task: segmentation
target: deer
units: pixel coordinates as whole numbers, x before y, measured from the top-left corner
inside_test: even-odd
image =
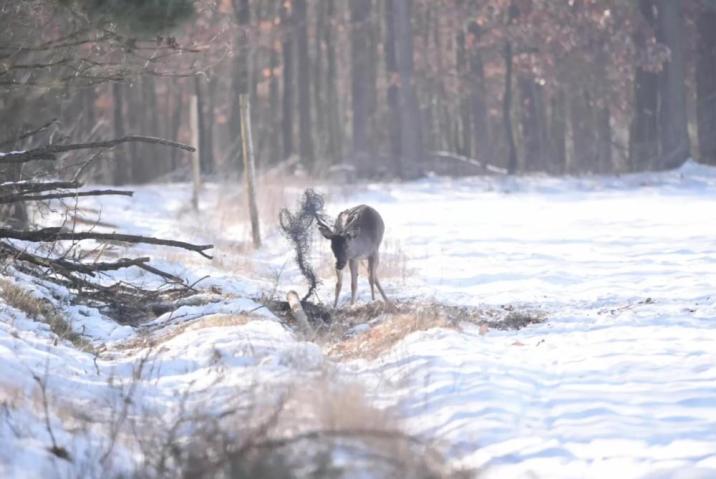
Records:
[[[335,289],[334,309],[336,309],[342,287],[343,273],[347,263],[349,265],[351,276],[351,306],[355,304],[356,297],[359,260],[367,259],[372,300],[375,301],[375,288],[376,285],[386,304],[390,306],[390,302],[386,296],[377,276],[377,270],[379,263],[379,249],[385,229],[384,223],[379,213],[371,207],[366,205],[359,205],[341,212],[337,218],[333,228],[320,218],[316,216],[319,229],[323,237],[331,241],[331,248],[336,260],[335,267],[337,278]]]

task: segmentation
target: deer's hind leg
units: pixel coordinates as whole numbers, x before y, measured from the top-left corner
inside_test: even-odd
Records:
[[[371,297],[372,301],[375,301],[375,270],[377,266],[377,253],[368,257],[368,277],[371,290]]]
[[[374,301],[375,299],[373,288],[375,284],[377,287],[386,304],[390,305],[391,304],[386,295],[378,279],[377,271],[379,264],[379,255],[377,251],[375,254],[369,257],[369,280],[371,287],[371,292]]]

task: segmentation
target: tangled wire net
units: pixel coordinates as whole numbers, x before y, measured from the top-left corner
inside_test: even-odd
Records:
[[[312,266],[308,261],[310,250],[310,229],[317,218],[327,223],[326,216],[322,213],[325,202],[323,196],[308,188],[304,193],[297,210],[293,213],[285,208],[280,211],[279,220],[282,231],[290,241],[294,244],[296,261],[301,272],[310,285],[307,294],[302,298],[303,302],[312,295],[317,287],[318,281]]]

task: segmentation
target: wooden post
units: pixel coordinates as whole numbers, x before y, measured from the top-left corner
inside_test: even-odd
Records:
[[[196,95],[192,95],[190,105],[190,126],[192,138],[192,144],[196,149],[191,158],[192,176],[193,181],[192,204],[194,210],[198,212],[199,206],[199,194],[201,186],[200,167],[199,133],[199,119],[198,98]]]
[[[239,98],[240,105],[242,143],[244,164],[244,174],[246,181],[246,185],[251,223],[253,243],[256,248],[261,248],[261,243],[260,228],[256,198],[255,183],[255,163],[251,124],[250,106],[249,97],[245,94],[241,94]]]

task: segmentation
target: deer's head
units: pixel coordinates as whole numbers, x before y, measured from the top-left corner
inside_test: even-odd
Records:
[[[359,236],[359,228],[355,227],[353,221],[342,228],[331,228],[326,224],[319,221],[319,229],[322,235],[327,239],[331,241],[331,248],[336,260],[335,268],[338,270],[344,269],[348,261],[352,256],[352,242]]]

